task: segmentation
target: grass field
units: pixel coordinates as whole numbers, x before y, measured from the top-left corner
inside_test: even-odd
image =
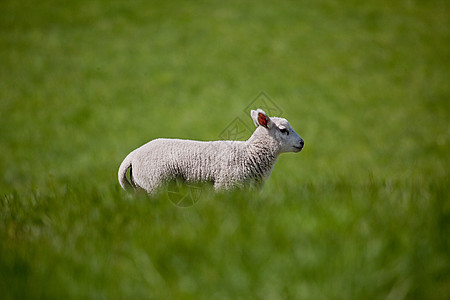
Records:
[[[0,292],[2,299],[450,299],[450,203],[449,199],[450,81],[450,14],[448,1],[263,1],[92,1],[50,1],[2,0],[0,6]],[[305,141],[305,151],[281,155],[269,180],[260,192],[236,191],[216,195],[209,186],[196,191],[194,205],[176,205],[164,191],[155,199],[122,192],[116,178],[119,165],[129,151],[158,136],[206,140],[218,139],[234,120],[242,121],[241,128],[253,126],[246,106],[264,104],[256,98],[262,90]]]

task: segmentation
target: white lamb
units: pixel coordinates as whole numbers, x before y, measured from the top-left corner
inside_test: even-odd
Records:
[[[257,128],[247,141],[199,141],[175,139],[155,139],[131,152],[123,161],[118,172],[118,178],[123,190],[130,186],[136,190],[144,190],[151,195],[163,184],[176,179],[181,179],[188,183],[211,182],[216,190],[226,190],[236,187],[262,185],[264,181],[270,174],[279,154],[286,152],[300,152],[304,145],[304,141],[292,128],[286,119],[274,117],[270,118],[261,109],[251,110],[251,116]],[[127,172],[130,168],[130,180],[127,179]]]

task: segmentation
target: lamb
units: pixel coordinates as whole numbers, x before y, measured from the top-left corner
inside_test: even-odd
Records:
[[[251,116],[257,128],[247,141],[201,141],[174,139],[155,139],[131,152],[123,161],[118,172],[118,178],[121,186],[125,191],[131,187],[136,191],[143,190],[152,195],[164,184],[176,179],[181,179],[187,183],[211,182],[216,190],[227,190],[238,187],[247,187],[262,186],[264,180],[268,178],[279,155],[285,152],[300,152],[304,145],[304,141],[292,128],[286,119],[275,117],[268,117],[262,109],[251,110]],[[130,170],[128,179],[126,174]]]

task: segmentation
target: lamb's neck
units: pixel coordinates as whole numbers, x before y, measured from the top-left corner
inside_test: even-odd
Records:
[[[276,160],[279,154],[277,150],[269,145],[262,143],[249,143],[248,142],[247,147],[248,152],[252,154],[254,156],[262,158],[260,159],[266,158],[270,161],[272,160]]]
[[[279,145],[276,140],[267,135],[266,136],[262,136],[261,132],[256,132],[256,130],[250,139],[246,141],[246,147],[248,158],[250,164],[257,164],[260,169],[265,173],[270,172],[278,157],[279,153]]]
[[[263,127],[258,127],[250,138],[246,142],[247,148],[254,152],[259,153],[264,156],[272,157],[276,159],[280,153],[280,145],[278,141],[267,133],[266,129],[262,128]]]

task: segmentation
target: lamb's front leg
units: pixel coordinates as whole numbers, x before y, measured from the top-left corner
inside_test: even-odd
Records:
[[[217,191],[226,191],[239,188],[244,188],[244,183],[242,182],[237,181],[237,180],[232,178],[226,177],[227,178],[216,180],[214,182],[214,189]]]
[[[215,180],[213,185],[216,192],[217,191],[223,191],[227,189],[225,184],[224,182],[219,180]]]

